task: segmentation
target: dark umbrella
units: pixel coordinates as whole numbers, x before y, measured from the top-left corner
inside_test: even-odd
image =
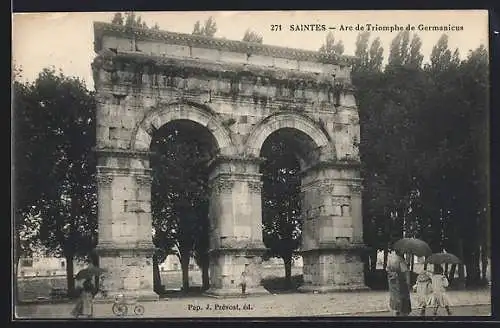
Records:
[[[406,253],[412,254],[420,257],[423,256],[428,256],[432,254],[432,251],[428,244],[424,241],[416,238],[402,238],[395,243],[393,247],[396,250],[401,252]]]
[[[460,264],[461,260],[456,256],[450,253],[434,253],[426,259],[426,263],[431,264],[439,264],[437,265],[446,264]]]
[[[103,273],[107,271],[104,269],[92,266],[93,267],[90,267],[80,270],[75,277],[76,280],[83,280],[90,279]]]

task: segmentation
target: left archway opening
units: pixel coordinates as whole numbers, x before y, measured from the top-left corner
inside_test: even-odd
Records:
[[[209,232],[208,210],[209,204],[208,179],[208,162],[219,152],[216,140],[207,128],[197,123],[187,120],[174,120],[164,125],[153,133],[150,147],[151,153],[150,162],[153,180],[151,194],[151,202],[153,229],[153,239],[156,249],[153,259],[153,276],[155,292],[161,295],[178,290],[185,292],[206,290],[209,286]]]

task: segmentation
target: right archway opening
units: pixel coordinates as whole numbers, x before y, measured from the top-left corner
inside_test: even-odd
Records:
[[[260,154],[265,160],[261,166],[263,185],[261,198],[262,204],[263,241],[268,250],[264,255],[263,269],[263,285],[272,292],[296,289],[302,282],[302,258],[298,252],[302,244],[303,232],[303,196],[301,192],[301,172],[317,161],[317,147],[313,139],[303,132],[294,128],[280,128],[266,138],[261,148]]]

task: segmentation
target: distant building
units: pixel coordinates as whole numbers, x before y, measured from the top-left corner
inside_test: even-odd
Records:
[[[181,265],[179,259],[177,255],[168,255],[164,262],[163,263],[159,265],[160,271],[181,271]],[[195,259],[191,256],[189,267],[189,271],[200,271],[200,269],[196,263]]]
[[[65,258],[49,257],[28,257],[24,258],[21,258],[19,262],[18,273],[18,277],[39,277],[62,276],[66,276],[66,267],[67,263]],[[86,264],[75,260],[73,264],[75,273],[84,268]]]

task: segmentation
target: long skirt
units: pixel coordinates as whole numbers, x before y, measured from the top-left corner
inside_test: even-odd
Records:
[[[416,303],[417,301],[416,307],[419,308],[425,308],[429,302],[429,299],[432,293],[432,290],[430,286],[430,283],[424,283],[426,282],[422,283],[417,283],[416,286]]]
[[[75,305],[71,313],[74,317],[78,317],[82,316],[91,317],[93,313],[92,294],[92,293],[83,290]]]
[[[434,292],[429,298],[428,302],[428,306],[433,307],[445,307],[450,306],[452,305],[446,292]]]
[[[405,278],[404,273],[392,272],[388,272],[387,274],[389,290],[389,305],[390,309],[400,315],[408,315],[411,311],[411,304],[409,288]]]

